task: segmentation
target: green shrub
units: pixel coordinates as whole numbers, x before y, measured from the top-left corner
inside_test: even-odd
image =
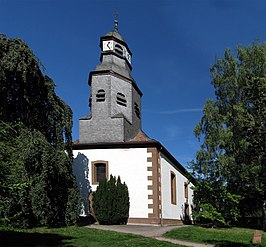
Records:
[[[93,195],[93,206],[96,218],[99,224],[106,225],[113,225],[126,224],[128,219],[129,211],[129,195],[127,186],[124,182],[122,185],[119,175],[117,179],[111,175],[109,181],[101,181],[96,191]]]
[[[224,218],[220,212],[209,203],[205,203],[200,205],[200,210],[196,211],[193,212],[193,216],[194,220],[198,223],[209,223],[213,225],[214,226],[225,226],[227,225]]]

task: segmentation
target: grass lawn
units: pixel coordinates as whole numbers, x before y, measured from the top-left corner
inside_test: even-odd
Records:
[[[80,247],[84,246],[95,247],[102,247],[106,246],[111,247],[121,247],[125,246],[130,247],[136,247],[140,246],[151,247],[170,247],[179,246],[170,243],[158,241],[150,238],[147,238],[137,235],[126,234],[113,232],[108,231],[104,231],[82,227],[72,226],[74,227],[56,228],[36,228],[24,230],[11,228],[0,227],[0,246],[22,246],[33,247],[56,246],[76,246]]]
[[[218,247],[227,247],[229,246],[242,247],[254,246],[251,243],[253,236],[255,230],[251,229],[241,228],[207,228],[196,226],[188,226],[190,227],[179,228],[181,229],[173,230],[168,232],[163,236],[171,238],[180,239],[196,242],[207,243],[211,243]],[[262,245],[260,246],[266,247],[266,234],[264,231],[262,239]],[[255,247],[259,245],[254,245]]]

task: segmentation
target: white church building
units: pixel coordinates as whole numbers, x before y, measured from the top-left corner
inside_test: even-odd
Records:
[[[120,176],[122,181],[128,186],[130,201],[130,206],[128,223],[147,224],[161,224],[165,225],[182,223],[184,217],[191,217],[191,208],[193,204],[193,194],[191,176],[187,171],[167,150],[159,141],[149,138],[142,130],[141,124],[142,120],[142,108],[141,103],[142,93],[137,84],[131,75],[131,58],[132,54],[127,44],[118,31],[116,20],[114,31],[108,33],[100,39],[101,55],[100,59],[101,63],[96,67],[95,71],[90,72],[88,83],[90,88],[90,115],[79,119],[79,139],[73,143],[74,162],[73,167],[84,203],[83,214],[89,214],[87,203],[90,192],[95,192],[100,180],[108,179],[111,174],[116,177]]]

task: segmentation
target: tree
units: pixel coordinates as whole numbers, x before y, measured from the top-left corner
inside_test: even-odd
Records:
[[[113,225],[126,224],[129,214],[129,198],[128,189],[125,183],[122,184],[119,176],[117,179],[111,175],[109,181],[101,181],[96,191],[93,195],[93,207],[95,214],[96,218],[100,224],[107,225]]]
[[[222,215],[222,222],[227,223],[234,221],[246,223],[249,216],[259,215],[265,222],[266,192],[265,182],[266,176],[266,144],[265,140],[266,134],[266,43],[254,43],[247,47],[238,47],[235,55],[229,48],[224,53],[224,57],[217,59],[216,64],[211,67],[212,84],[215,90],[216,100],[208,99],[203,110],[203,116],[194,131],[199,140],[203,137],[203,142],[200,149],[196,155],[196,161],[191,161],[191,166],[194,176],[198,178],[198,183],[195,189],[196,196],[195,201],[199,209],[203,205],[207,204]],[[198,215],[202,216],[203,212],[198,211]]]
[[[78,196],[75,180],[72,174],[72,139],[71,135],[72,123],[72,110],[54,93],[55,85],[51,78],[43,74],[40,63],[28,46],[18,38],[10,39],[3,35],[0,38],[0,148],[0,168],[4,171],[1,176],[0,189],[0,220],[6,224],[23,226],[46,225],[56,225],[73,224],[77,218]]]

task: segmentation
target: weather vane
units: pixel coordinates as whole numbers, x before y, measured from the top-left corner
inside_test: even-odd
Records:
[[[118,32],[118,14],[116,13],[112,14],[114,15],[114,31],[117,32]]]

